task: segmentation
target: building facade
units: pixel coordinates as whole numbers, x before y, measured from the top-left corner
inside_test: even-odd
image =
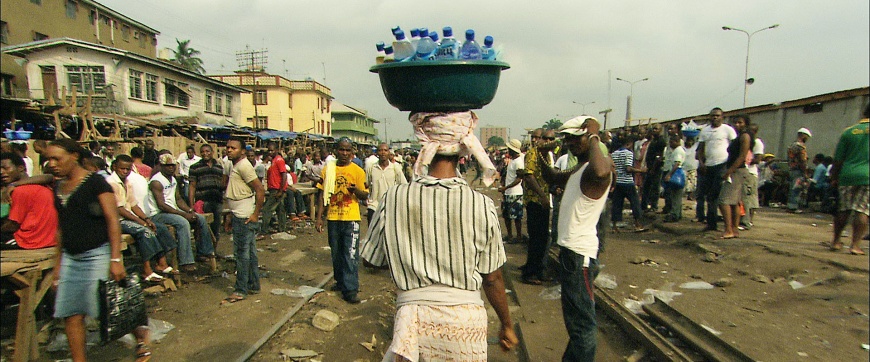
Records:
[[[359,144],[370,145],[374,145],[379,142],[376,126],[379,121],[368,116],[367,111],[342,104],[335,101],[332,110],[333,125],[332,126],[332,136],[335,138],[346,137]]]
[[[224,83],[185,69],[175,64],[115,48],[68,38],[44,40],[2,48],[2,52],[22,59],[29,87],[26,97],[38,100],[48,99],[54,93],[55,100],[65,87],[68,100],[75,86],[79,105],[83,105],[87,94],[92,94],[92,113],[108,115],[117,114],[158,121],[175,118],[196,119],[198,123],[226,124],[230,123],[239,124],[241,115],[241,94],[246,93],[246,89]]]
[[[158,31],[92,0],[3,0],[0,4],[0,47],[4,47],[53,38],[71,38],[119,49],[147,57],[156,57]],[[24,98],[28,92],[27,79],[24,66],[6,53],[0,56],[0,66],[2,77],[1,96]]]
[[[488,142],[491,137],[500,137],[506,144],[508,141],[508,129],[505,127],[485,126],[480,128],[479,127],[480,136],[479,138],[484,146],[488,146]]]
[[[241,125],[259,129],[264,128],[302,133],[309,133],[326,136],[330,136],[332,131],[331,116],[331,106],[333,99],[329,88],[313,80],[295,81],[279,76],[260,71],[240,71],[232,75],[214,75],[210,78],[248,89],[249,93],[242,94],[241,103]]]

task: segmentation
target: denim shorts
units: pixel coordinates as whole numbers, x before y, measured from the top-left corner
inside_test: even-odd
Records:
[[[111,250],[107,243],[99,247],[77,254],[71,254],[63,252],[61,260],[54,316],[56,318],[63,318],[75,315],[88,315],[94,318],[99,318],[98,284],[100,280],[108,280]]]

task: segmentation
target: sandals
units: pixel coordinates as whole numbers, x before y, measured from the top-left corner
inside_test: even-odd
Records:
[[[150,360],[152,353],[149,347],[144,343],[141,342],[137,344],[134,354],[135,360],[137,362],[146,362]]]
[[[145,281],[151,283],[160,283],[164,281],[165,279],[164,277],[156,273],[153,272],[145,278]]]
[[[220,304],[222,305],[227,304],[232,304],[241,301],[245,299],[245,296],[243,296],[239,294],[233,293],[227,297],[222,300]]]
[[[172,267],[170,266],[168,266],[168,267],[160,271],[163,274],[171,275],[175,275],[180,274],[180,272]]]

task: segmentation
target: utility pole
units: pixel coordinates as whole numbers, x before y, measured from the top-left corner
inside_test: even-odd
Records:
[[[252,101],[254,108],[253,129],[259,129],[259,122],[257,92],[257,73],[261,73],[265,72],[265,68],[268,61],[267,58],[268,49],[254,50],[250,50],[247,45],[245,51],[237,51],[236,55],[238,66],[250,74],[251,78],[252,96]],[[244,86],[243,78],[240,78],[240,85]]]
[[[384,138],[383,142],[387,143],[389,146],[389,143],[387,133],[387,126],[388,118],[384,118]]]

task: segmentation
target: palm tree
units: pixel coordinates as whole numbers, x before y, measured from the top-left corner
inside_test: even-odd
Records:
[[[498,136],[491,136],[487,141],[487,145],[488,147],[493,146],[500,147],[505,145],[505,143],[504,139]]]
[[[543,129],[548,130],[556,130],[563,125],[561,120],[554,118],[546,122],[542,127]]]
[[[181,41],[176,38],[177,47],[174,51],[173,49],[174,57],[173,61],[182,67],[188,70],[201,74],[205,73],[205,70],[203,66],[203,61],[198,57],[201,53],[197,50],[189,47],[190,40]]]

